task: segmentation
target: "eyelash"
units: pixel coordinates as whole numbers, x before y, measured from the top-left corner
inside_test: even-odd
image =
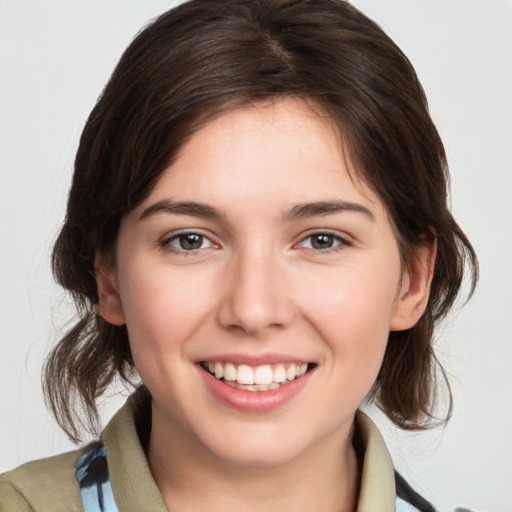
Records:
[[[197,252],[205,248],[201,247],[196,249],[186,250],[187,249],[173,247],[171,244],[174,241],[179,241],[181,237],[184,239],[191,236],[196,236],[201,238],[201,242],[207,241],[211,244],[208,248],[215,246],[215,245],[207,236],[202,234],[195,231],[188,231],[184,232],[178,233],[164,239],[160,243],[160,245],[164,250],[180,256],[188,256],[192,255],[197,254]]]
[[[191,256],[196,254],[202,250],[211,248],[217,245],[206,236],[195,231],[187,231],[178,233],[164,239],[159,244],[164,250],[183,257]],[[316,231],[309,234],[301,239],[297,245],[304,244],[307,240],[311,240],[309,248],[304,246],[301,248],[314,255],[335,253],[353,245],[351,241],[344,237],[329,231]],[[206,240],[211,244],[207,247],[201,247],[189,250],[182,248],[175,248],[171,243],[191,236],[198,236],[201,240],[201,246]],[[335,245],[325,248],[312,247],[312,238],[321,236],[328,237]]]
[[[337,252],[353,245],[351,241],[344,237],[329,231],[318,231],[307,234],[309,235],[302,238],[299,244],[303,244],[306,240],[311,240],[315,237],[325,236],[331,238],[333,243],[337,242],[337,245],[323,249],[319,248],[309,247],[304,247],[302,248],[314,255],[323,254],[328,254]]]

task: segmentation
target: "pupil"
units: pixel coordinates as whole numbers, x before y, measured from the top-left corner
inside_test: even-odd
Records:
[[[317,249],[322,249],[331,248],[333,244],[333,237],[330,235],[325,234],[321,234],[313,237],[312,242],[312,246]]]
[[[187,250],[191,250],[198,249],[202,246],[203,236],[196,234],[188,234],[180,237],[180,245],[182,249]]]

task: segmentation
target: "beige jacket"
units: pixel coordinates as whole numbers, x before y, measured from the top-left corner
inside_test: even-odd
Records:
[[[30,462],[0,476],[0,512],[76,512],[83,511],[78,483],[75,478],[75,464],[86,448],[56,456]],[[137,434],[135,426],[133,401],[129,399],[113,418],[102,434],[101,439],[106,448],[110,481],[117,506],[120,512],[167,512],[164,502],[153,479],[142,447]],[[360,498],[357,512],[394,512],[396,503],[394,469],[383,439],[373,422],[363,413],[358,413],[356,420],[356,434],[364,450]]]

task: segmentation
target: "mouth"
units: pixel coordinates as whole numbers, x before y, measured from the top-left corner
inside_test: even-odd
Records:
[[[210,361],[204,361],[199,364],[203,369],[218,380],[227,385],[240,390],[256,392],[273,391],[301,378],[316,366],[314,363],[304,363],[294,362],[275,364],[267,364],[256,366],[251,366],[244,364],[237,364],[232,362]]]

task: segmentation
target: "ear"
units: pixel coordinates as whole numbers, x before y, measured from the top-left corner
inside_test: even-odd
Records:
[[[426,240],[415,249],[415,256],[410,269],[404,271],[400,288],[395,304],[391,320],[390,331],[398,331],[408,329],[414,326],[422,316],[427,306],[434,269],[437,247],[437,240],[434,236],[432,239]]]
[[[99,302],[99,310],[102,317],[108,322],[114,325],[120,326],[126,323],[121,301],[115,277],[115,270],[113,265],[106,262],[106,257],[97,251],[95,258],[95,273]]]

